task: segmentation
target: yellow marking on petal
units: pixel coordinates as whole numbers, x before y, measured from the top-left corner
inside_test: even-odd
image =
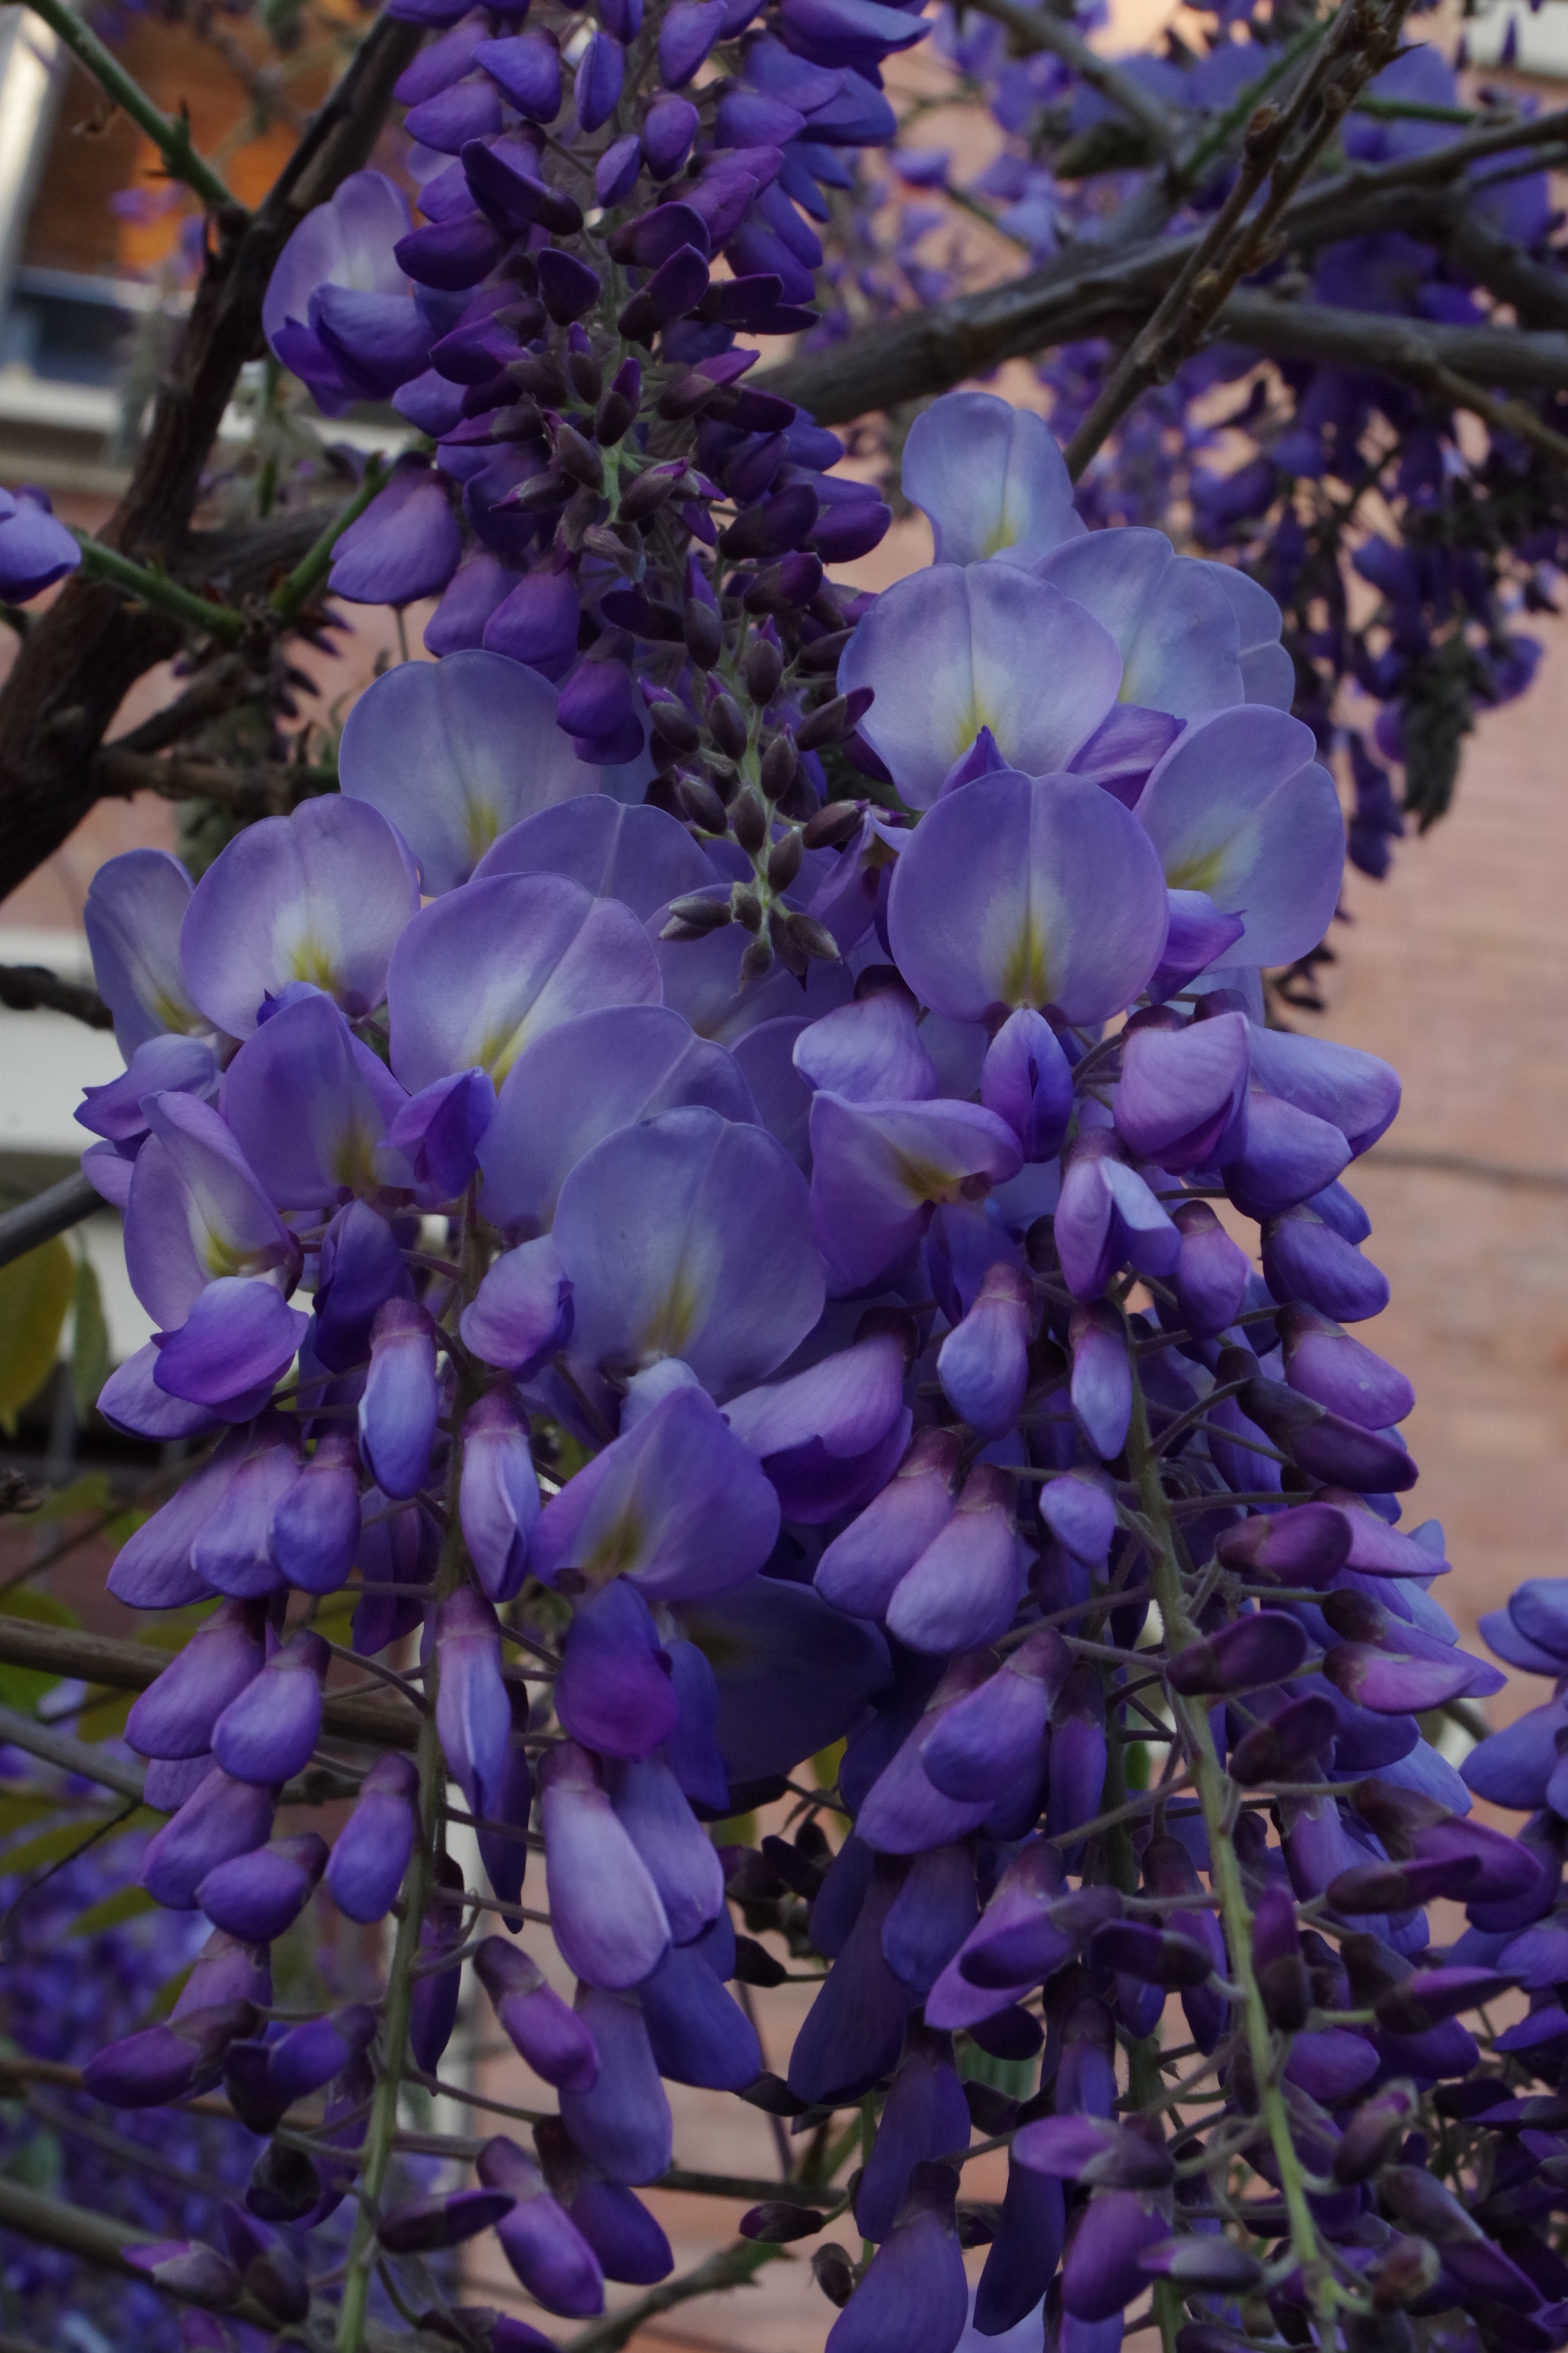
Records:
[[[476,861],[492,846],[501,831],[501,813],[496,803],[471,795],[466,804],[465,825],[468,845]]]
[[[894,1155],[898,1179],[911,1201],[918,1203],[957,1201],[963,1175],[911,1154],[895,1150]]]
[[[332,1146],[330,1165],[336,1183],[358,1193],[371,1192],[377,1187],[376,1153],[380,1138],[360,1121],[352,1121],[340,1131]]]
[[[177,1034],[201,1033],[210,1026],[187,1005],[158,990],[154,995],[152,1008],[163,1029]]]
[[[697,1327],[704,1303],[681,1264],[677,1270],[667,1293],[641,1335],[644,1362],[657,1356],[680,1356]]]
[[[1193,856],[1166,868],[1166,881],[1168,889],[1203,892],[1213,897],[1222,876],[1226,860],[1228,845],[1223,844],[1206,853]]]
[[[289,951],[288,963],[291,980],[308,982],[331,994],[336,988],[338,975],[331,951],[325,944],[307,934]]]
[[[637,1567],[645,1548],[646,1531],[637,1514],[628,1509],[621,1513],[582,1560],[580,1567],[595,1583],[604,1584]]]
[[[1048,982],[1048,943],[1037,925],[1034,908],[1026,905],[1021,924],[1003,965],[1000,992],[1001,1000],[1015,1009],[1028,1007],[1038,1008],[1050,1001],[1052,993]]]

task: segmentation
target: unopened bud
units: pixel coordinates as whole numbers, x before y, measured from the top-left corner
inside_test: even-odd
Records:
[[[733,919],[730,899],[692,893],[671,902],[669,911],[673,922],[684,924],[693,930],[704,932],[724,926]]]
[[[593,406],[598,402],[603,389],[602,370],[591,348],[573,348],[568,351],[565,361],[566,372],[574,389],[586,405]]]
[[[738,2226],[742,2237],[764,2244],[783,2244],[817,2233],[822,2229],[824,2217],[819,2211],[782,2201],[768,2201],[752,2209],[743,2215]]]
[[[729,694],[721,692],[713,698],[708,712],[708,723],[714,741],[720,750],[732,759],[739,759],[745,753],[749,740],[749,727],[740,706]]]
[[[755,792],[748,787],[739,794],[731,810],[731,825],[738,842],[748,854],[753,856],[762,850],[768,839],[769,818],[766,807]]]
[[[724,805],[707,779],[694,776],[681,776],[675,790],[685,815],[702,830],[717,834],[726,833],[728,822]]]
[[[844,2248],[835,2242],[816,2249],[811,2258],[811,2267],[818,2286],[830,2302],[841,2309],[847,2305],[854,2292],[856,2282],[849,2258]]]
[[[781,892],[786,890],[798,874],[804,855],[803,839],[799,830],[795,828],[773,845],[769,854],[766,871],[766,878],[771,889]]]
[[[745,686],[751,701],[760,708],[765,707],[777,692],[783,673],[783,657],[778,646],[767,638],[755,638],[748,648],[744,666]]]
[[[802,649],[796,659],[797,668],[808,674],[817,676],[832,676],[837,673],[841,655],[854,633],[852,629],[837,629],[815,639]]]
[[[795,778],[798,764],[795,744],[788,736],[780,734],[769,744],[762,757],[760,777],[763,792],[771,802],[777,802],[787,794]]]
[[[770,934],[776,957],[795,979],[805,981],[808,960],[791,933],[788,916],[782,908],[774,908],[770,916]]]
[[[858,828],[864,813],[864,803],[841,800],[826,804],[806,821],[803,835],[805,846],[811,849],[840,848],[848,841]]]
[[[597,402],[595,422],[595,438],[602,448],[620,442],[637,412],[623,394],[611,388]]]
[[[1391,2312],[1413,2305],[1436,2285],[1442,2265],[1437,2250],[1420,2239],[1397,2236],[1384,2254],[1367,2274],[1375,2310]]]
[[[1336,2181],[1348,2185],[1366,2179],[1392,2159],[1416,2117],[1419,2104],[1413,2085],[1403,2081],[1386,2085],[1363,2104],[1346,2126],[1335,2153],[1333,2171]]]
[[[872,690],[860,688],[847,695],[840,695],[821,705],[802,721],[795,732],[797,749],[806,751],[847,741],[872,702]]]
[[[722,622],[717,610],[697,598],[688,597],[684,609],[684,633],[688,650],[694,664],[704,671],[710,670],[720,659],[723,644]]]
[[[713,380],[696,369],[667,385],[659,398],[657,408],[659,417],[668,421],[680,421],[696,416],[717,397],[721,388]]]
[[[570,397],[570,386],[559,360],[553,353],[538,353],[524,352],[508,364],[508,373],[521,388],[542,403],[555,406]]]
[[[617,512],[622,521],[637,523],[647,522],[658,512],[677,490],[684,469],[678,461],[647,468],[624,487],[619,495]],[[606,402],[617,396],[606,395]]]
[[[830,963],[840,961],[840,954],[837,941],[827,927],[805,913],[795,913],[787,918],[790,934],[806,957]]]
[[[649,713],[657,754],[662,758],[688,756],[696,751],[700,741],[700,729],[698,723],[685,706],[673,700],[656,702]]]
[[[750,933],[756,934],[760,933],[762,921],[762,905],[760,898],[754,890],[737,884],[731,892],[731,902],[734,918]]]
[[[764,933],[751,941],[742,959],[739,979],[742,988],[764,976],[771,969],[773,962],[773,950],[768,935]]]
[[[598,491],[604,487],[604,466],[599,451],[570,425],[563,423],[557,427],[554,438],[556,462],[569,477],[584,487]]]

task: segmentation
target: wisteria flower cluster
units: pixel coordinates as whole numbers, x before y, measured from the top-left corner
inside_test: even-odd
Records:
[[[169,2019],[100,2051],[88,2084],[108,2104],[151,2108],[219,2084],[260,2144],[250,2211],[312,2225],[357,2191],[338,2342],[356,2346],[371,2273],[489,2232],[543,2315],[592,2316],[608,2281],[657,2282],[672,2257],[638,2191],[671,2166],[670,2082],[734,2092],[805,2135],[802,2164],[740,2226],[761,2252],[850,2211],[867,2253],[818,2249],[834,2353],[937,2353],[1026,2326],[1075,2353],[1110,2353],[1145,2308],[1185,2353],[1277,2343],[1551,2347],[1568,2339],[1568,2272],[1552,2242],[1558,2074],[1561,1825],[1550,1804],[1563,1704],[1476,1752],[1467,1778],[1485,1795],[1543,1809],[1519,1841],[1484,1825],[1428,1733],[1446,1705],[1499,1689],[1428,1589],[1447,1567],[1436,1526],[1401,1527],[1411,1386],[1355,1334],[1388,1300],[1344,1173],[1395,1116],[1398,1080],[1373,1056],[1265,1026],[1259,974],[1319,940],[1339,892],[1345,833],[1262,590],[1142,529],[1085,530],[1041,420],[973,393],[940,401],[909,437],[903,486],[931,521],[937,560],[869,604],[826,674],[882,797],[816,807],[798,675],[742,550],[699,568],[652,718],[671,745],[728,703],[731,798],[691,765],[671,807],[640,800],[545,676],[489,645],[392,670],[362,697],[343,734],[341,791],[241,833],[197,883],[161,852],[133,851],[100,871],[87,923],[128,1071],[87,1099],[88,1171],[124,1213],[128,1271],[157,1331],[102,1393],[116,1426],[205,1449],[195,1473],[119,1553],[110,1588],[138,1609],[213,1606],[129,1718],[163,1824],[145,1852],[143,1884],[212,1931]],[[470,2188],[388,2199],[401,2082],[436,2082],[468,1969],[559,2113],[484,2145]],[[272,2020],[267,1948],[324,1894],[353,1922],[396,1921],[380,1997],[288,2024]],[[405,1694],[407,1733],[376,1759],[322,1738],[330,1646],[312,1622],[331,1595],[353,1597],[352,1647]],[[780,2076],[736,1994],[788,1974],[768,1936],[827,1968]],[[1513,1662],[1560,1673],[1568,1637],[1528,1587],[1497,1646]],[[431,2321],[475,2346],[548,2345],[530,2323],[464,2307]],[[961,2197],[973,2129],[1010,2146],[1001,2206]],[[334,1840],[291,1827],[322,1763],[354,1802]],[[1481,2050],[1461,2019],[1521,1983],[1536,2006]],[[794,1814],[759,1844],[716,1843],[708,1827],[781,1800]],[[472,1824],[485,1883],[468,1885],[447,1833]],[[1434,1946],[1434,1902],[1467,1908],[1459,1943]]]

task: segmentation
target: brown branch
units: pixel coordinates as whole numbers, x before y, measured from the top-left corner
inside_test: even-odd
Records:
[[[302,795],[300,788],[311,773],[278,762],[232,766],[225,762],[178,754],[158,758],[110,744],[96,754],[91,766],[98,798],[130,798],[146,790],[175,803],[205,798],[243,822],[290,811]]]
[[[117,1689],[143,1690],[153,1683],[168,1662],[169,1654],[141,1644],[16,1618],[0,1617],[0,1663],[30,1668]],[[418,1719],[413,1709],[389,1694],[337,1697],[327,1692],[321,1725],[327,1736],[353,1743],[413,1750],[418,1739]]]
[[[0,1005],[11,1010],[44,1009],[61,1012],[99,1030],[112,1028],[112,1014],[92,987],[62,979],[48,968],[37,965],[0,965]]]
[[[1119,421],[1150,386],[1173,375],[1180,360],[1200,347],[1229,293],[1267,259],[1272,236],[1292,195],[1362,90],[1395,52],[1402,18],[1412,0],[1394,0],[1385,16],[1375,16],[1369,0],[1345,0],[1342,14],[1284,106],[1266,102],[1255,111],[1244,134],[1240,169],[1222,207],[1151,316],[1119,360],[1063,451],[1069,473],[1076,481]],[[1268,192],[1255,214],[1250,207],[1267,181]]]
[[[11,2230],[27,2242],[54,2247],[100,2268],[156,2286],[182,2302],[224,2312],[229,2316],[276,2335],[277,2318],[246,2293],[234,2304],[217,2305],[184,2290],[163,2285],[129,2260],[129,2250],[157,2243],[153,2234],[26,2188],[15,2180],[0,2175],[0,2229]]]
[[[156,556],[178,573],[211,448],[243,364],[260,352],[260,304],[277,258],[300,220],[368,158],[390,104],[393,84],[419,46],[422,27],[384,17],[377,21],[258,213],[247,222],[221,215],[182,341],[160,388],[130,485],[101,535],[104,543],[132,557]],[[168,617],[127,606],[121,589],[85,575],[84,566],[28,632],[0,696],[0,896],[5,895],[62,843],[97,797],[93,757],[131,684],[182,645],[182,629]]]

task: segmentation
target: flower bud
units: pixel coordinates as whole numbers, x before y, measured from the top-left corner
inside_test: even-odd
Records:
[[[1380,2170],[1396,2153],[1405,2135],[1416,2123],[1420,2105],[1414,2085],[1405,2081],[1387,2084],[1364,2102],[1345,2126],[1334,2157],[1333,2178],[1343,2185],[1363,2180]]]
[[[223,1601],[132,1704],[126,1724],[126,1739],[145,1757],[180,1759],[199,1757],[211,1747],[213,1727],[224,1711],[263,1670],[265,1604],[253,1600],[230,1599]]]
[[[1288,1680],[1298,1672],[1307,1651],[1307,1634],[1297,1620],[1282,1611],[1260,1611],[1243,1616],[1220,1628],[1212,1638],[1191,1644],[1166,1663],[1166,1681],[1173,1691],[1194,1695],[1237,1692]]]
[[[250,2001],[226,2001],[196,2010],[105,2046],[87,2063],[83,2083],[89,2094],[109,2105],[121,2107],[160,2106],[212,2087],[219,2079],[228,2046],[253,2034],[259,2021]]]
[[[294,1634],[219,1716],[213,1730],[212,1746],[218,1765],[237,1779],[265,1785],[281,1785],[308,1766],[319,1738],[322,1710],[322,1686],[331,1654],[325,1642],[310,1630],[303,1630]]]
[[[241,2278],[234,2264],[216,2250],[199,2242],[174,2241],[128,2244],[122,2249],[124,2260],[170,2294],[202,2304],[226,2308],[240,2300]]]
[[[563,326],[584,315],[598,301],[603,286],[598,273],[576,258],[552,246],[539,254],[540,295],[551,318]]]
[[[515,2203],[510,2193],[480,2188],[443,2196],[438,2194],[407,2200],[387,2211],[377,2226],[377,2238],[390,2253],[404,2254],[429,2252],[458,2245],[494,2226]]]
[[[414,1844],[418,1776],[410,1758],[390,1754],[379,1759],[365,1777],[353,1816],[338,1834],[326,1872],[328,1888],[337,1906],[350,1918],[365,1925],[384,1917],[397,1895]]]
[[[873,700],[873,690],[858,687],[848,693],[838,695],[821,704],[801,721],[794,732],[796,748],[803,753],[846,742],[852,735]]]
[[[286,1838],[220,1863],[205,1874],[196,1889],[197,1903],[214,1923],[228,1934],[256,1944],[270,1942],[289,1926],[307,1903],[325,1866],[329,1852],[324,1841],[314,1831]]]
[[[776,803],[785,798],[795,780],[798,764],[795,744],[787,734],[779,734],[768,744],[760,762],[760,779],[762,790],[770,802]],[[820,822],[829,812],[821,810],[808,821],[805,842],[806,848],[836,847],[856,828],[852,824],[841,836],[831,826],[824,829]],[[834,804],[836,809],[853,808],[858,825],[859,814],[858,804]],[[814,835],[811,827],[818,828]]]
[[[591,2032],[583,2020],[560,1999],[523,1952],[502,1937],[487,1937],[475,1956],[475,1970],[491,2000],[500,2027],[534,2072],[552,2085],[574,2091],[589,2091],[597,2080],[600,2061]]]
[[[773,639],[759,636],[752,638],[747,649],[743,669],[746,690],[750,700],[760,708],[765,708],[777,692],[782,679],[784,664],[782,652]]]
[[[1372,2291],[1374,2309],[1380,2313],[1398,2311],[1415,2304],[1437,2285],[1444,2263],[1436,2248],[1418,2238],[1397,2236],[1366,2274]]]
[[[416,1494],[428,1475],[437,1419],[435,1343],[427,1313],[415,1302],[393,1299],[378,1311],[372,1328],[370,1366],[359,1408],[360,1445],[376,1482],[387,1496],[401,1500]]]
[[[685,925],[690,932],[702,933],[722,927],[732,922],[734,912],[731,900],[727,897],[709,897],[699,894],[689,894],[670,903],[670,914],[673,923]],[[671,935],[667,928],[666,935]]]
[[[268,2071],[274,2088],[287,2105],[340,2075],[370,2045],[376,2029],[376,2014],[366,2004],[355,2004],[318,2020],[306,2021],[292,2028],[268,2048]]]

